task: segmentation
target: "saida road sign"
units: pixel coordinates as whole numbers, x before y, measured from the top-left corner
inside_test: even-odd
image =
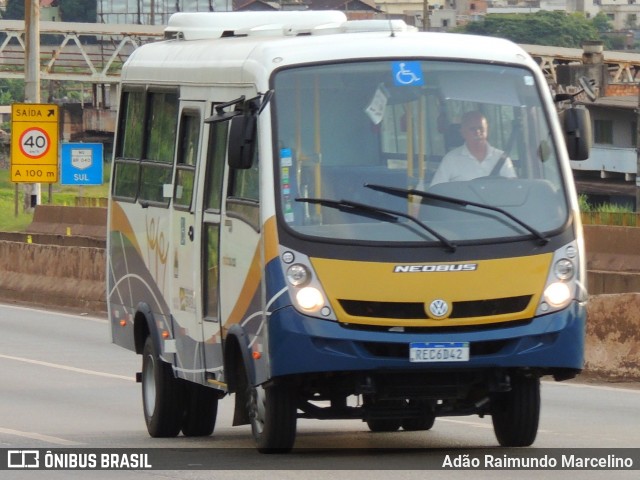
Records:
[[[11,181],[18,183],[54,183],[58,181],[59,175],[58,157],[59,131],[58,123],[59,119],[59,106],[54,104],[22,104],[14,103],[11,110]]]

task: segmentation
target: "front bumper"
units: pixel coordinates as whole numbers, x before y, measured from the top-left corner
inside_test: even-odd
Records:
[[[570,306],[561,311],[535,318],[524,324],[509,326],[502,324],[493,328],[486,327],[476,330],[417,331],[393,332],[363,328],[353,329],[333,321],[326,321],[301,315],[292,307],[285,307],[272,313],[269,320],[270,357],[271,377],[318,372],[378,371],[387,370],[420,371],[453,368],[457,369],[518,368],[539,369],[545,373],[551,373],[555,370],[581,370],[583,366],[586,313],[586,305],[574,301]],[[470,357],[468,362],[413,363],[409,361],[409,346],[410,342],[470,342]]]

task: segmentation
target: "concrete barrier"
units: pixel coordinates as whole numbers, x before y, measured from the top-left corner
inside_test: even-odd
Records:
[[[99,313],[106,312],[105,291],[105,247],[84,247],[4,241],[0,241],[0,300],[7,302],[18,302],[51,307],[60,307]]]
[[[106,239],[107,208],[95,207],[72,207],[53,205],[38,205],[35,209],[33,220],[26,230],[27,233],[52,234],[71,236],[75,236]]]
[[[586,350],[585,370],[595,375],[618,380],[640,380],[640,293],[624,293],[593,296],[589,297],[587,326],[585,352]]]
[[[597,225],[585,225],[584,229],[585,237],[585,247],[587,255],[587,272],[588,290],[591,295],[640,292],[640,228]]]

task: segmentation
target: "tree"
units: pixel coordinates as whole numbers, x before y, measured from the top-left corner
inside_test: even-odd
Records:
[[[8,105],[15,102],[20,102],[24,101],[24,81],[16,79],[0,79],[0,105]]]
[[[532,14],[508,14],[504,15],[498,14],[487,15],[483,21],[472,22],[463,27],[460,31],[467,33],[506,38],[516,43],[525,44],[548,45],[576,48],[581,48],[584,41],[589,40],[600,40],[600,35],[593,23],[580,14],[571,14],[561,11],[539,11]]]
[[[59,0],[51,5],[58,6],[60,10],[60,16],[63,22],[77,22],[96,23],[97,19],[97,2],[84,0]],[[25,0],[7,0],[5,11],[1,16],[4,19],[25,20]]]
[[[2,18],[8,20],[25,20],[25,4],[24,0],[7,0],[5,10],[2,14]]]
[[[608,32],[613,30],[613,25],[609,19],[609,18],[604,12],[600,11],[592,20],[592,23],[596,29],[600,33]]]
[[[73,22],[96,23],[97,19],[97,1],[75,0],[59,0],[60,13],[61,19],[65,22]]]

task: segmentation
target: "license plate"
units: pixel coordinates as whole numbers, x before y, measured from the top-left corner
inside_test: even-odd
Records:
[[[410,362],[464,362],[469,361],[469,342],[430,342],[426,343],[420,342],[414,342],[410,344]]]

